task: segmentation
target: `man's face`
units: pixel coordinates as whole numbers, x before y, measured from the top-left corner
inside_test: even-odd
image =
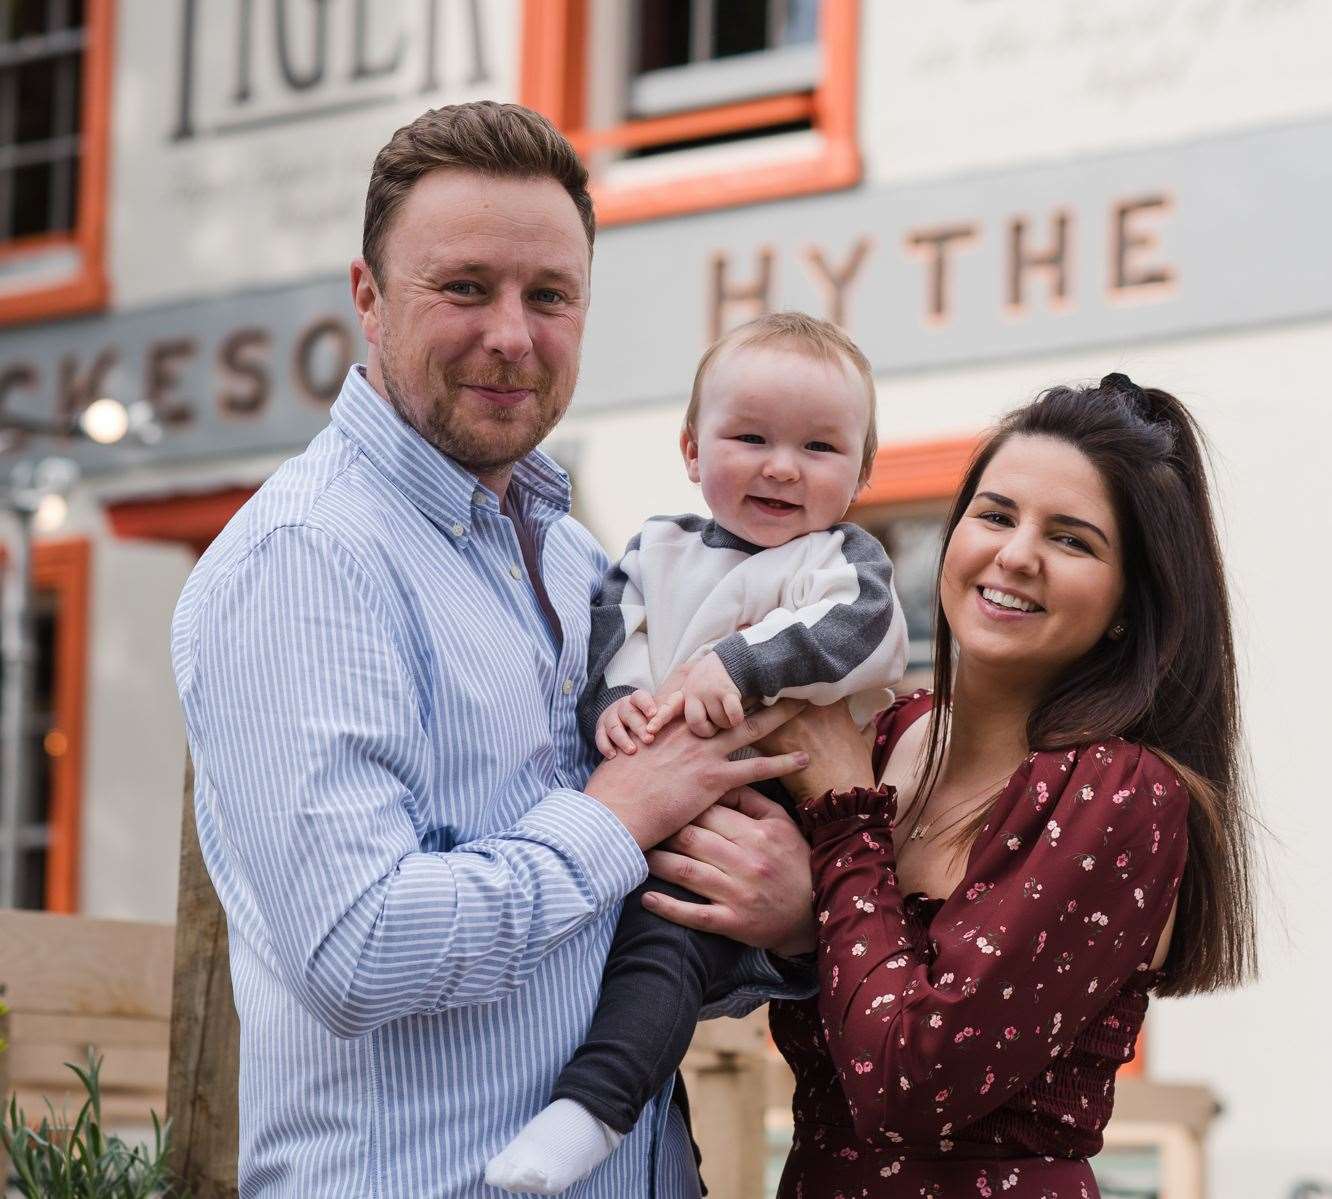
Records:
[[[506,481],[505,469],[533,449],[557,423],[568,407],[576,380],[589,291],[589,246],[573,201],[556,180],[496,178],[461,170],[439,169],[418,180],[393,219],[382,253],[382,278],[373,281],[368,270],[353,268],[353,288],[370,351],[367,367],[369,380],[427,441],[485,480]]]

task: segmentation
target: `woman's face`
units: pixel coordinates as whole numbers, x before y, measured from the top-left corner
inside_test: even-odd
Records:
[[[1124,590],[1120,532],[1110,495],[1097,469],[1081,451],[1063,440],[1045,436],[1021,435],[1009,438],[984,470],[970,505],[949,540],[941,578],[941,601],[958,647],[960,670],[965,662],[1011,672],[1015,683],[1041,686],[1093,647],[1116,621]]]

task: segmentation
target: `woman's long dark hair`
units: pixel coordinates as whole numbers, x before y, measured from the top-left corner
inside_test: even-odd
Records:
[[[1238,984],[1252,975],[1256,962],[1247,784],[1240,734],[1235,657],[1226,583],[1209,495],[1201,432],[1184,406],[1166,391],[1138,387],[1122,374],[1111,374],[1093,388],[1055,387],[1005,417],[971,461],[948,518],[939,568],[940,582],[949,539],[972,502],[979,480],[1000,447],[1015,436],[1051,436],[1075,446],[1096,466],[1112,497],[1123,542],[1123,638],[1105,637],[1055,679],[1028,718],[1027,739],[1032,750],[1061,750],[1116,735],[1149,748],[1175,767],[1190,791],[1189,852],[1179,894],[1176,920],[1159,994],[1187,994]],[[934,635],[934,697],[918,804],[924,802],[941,769],[953,691],[954,640],[941,603],[937,602]]]

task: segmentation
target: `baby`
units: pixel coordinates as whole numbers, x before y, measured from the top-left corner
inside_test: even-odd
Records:
[[[855,524],[839,523],[868,477],[877,445],[874,384],[863,353],[834,325],[794,312],[761,317],[718,340],[699,363],[680,441],[688,474],[701,488],[713,519],[690,515],[651,518],[608,574],[594,606],[582,724],[604,756],[633,752],[679,714],[700,737],[737,725],[748,702],[794,697],[825,705],[846,698],[862,728],[888,701],[906,666],[907,633],[892,583],[892,566],[879,542]],[[639,901],[644,888],[691,897],[661,881],[651,880],[626,899],[606,966],[599,1003],[588,1035],[553,1087],[552,1100],[488,1166],[485,1180],[514,1192],[556,1194],[583,1177],[610,1154],[680,1065],[704,1003],[729,991],[745,947],[720,937],[694,932],[646,912]]]

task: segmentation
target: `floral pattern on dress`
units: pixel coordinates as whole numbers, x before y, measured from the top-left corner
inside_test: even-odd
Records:
[[[959,1193],[959,1168],[971,1179],[968,1194],[1094,1196],[1097,1190],[1083,1159],[1097,1151],[1113,1097],[1114,1070],[1131,1056],[1155,974],[1149,966],[1175,898],[1187,853],[1188,794],[1174,770],[1152,753],[1118,738],[1071,750],[1030,755],[1008,781],[969,853],[964,879],[945,901],[900,893],[891,833],[897,801],[891,788],[830,793],[806,804],[801,815],[811,839],[820,987],[818,1000],[773,1005],[773,1034],[796,1072],[796,1139],[781,1195],[833,1195],[811,1179],[835,1177],[844,1195]],[[929,707],[928,693],[917,693],[880,717],[878,772],[904,728]],[[909,1189],[881,1190],[887,1177]]]

